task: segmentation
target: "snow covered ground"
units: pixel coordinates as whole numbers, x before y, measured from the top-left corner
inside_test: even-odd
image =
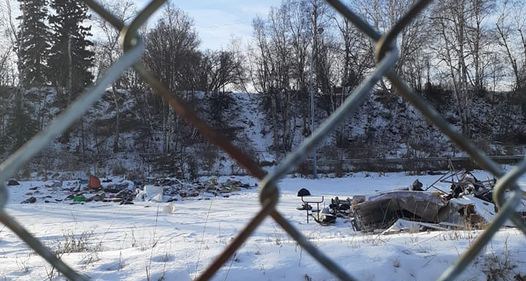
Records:
[[[174,202],[174,212],[166,212],[167,203],[142,202],[131,205],[95,202],[82,205],[70,205],[64,202],[52,203],[18,204],[31,187],[32,182],[23,182],[21,186],[9,187],[10,199],[7,211],[47,245],[61,254],[62,259],[94,280],[190,280],[196,277],[243,227],[260,208],[257,189],[243,190],[228,197],[197,198]],[[280,184],[282,195],[278,209],[316,245],[359,280],[434,280],[464,252],[480,231],[456,231],[395,234],[391,235],[363,234],[352,230],[351,224],[342,219],[332,226],[321,226],[313,222],[306,223],[305,212],[296,210],[300,202],[295,193],[302,187],[308,188],[313,195],[325,195],[328,201],[333,196],[372,195],[380,192],[408,186],[417,178],[426,186],[434,182],[439,176],[409,176],[399,173],[381,175],[359,173],[345,178],[323,179],[285,178]],[[213,280],[337,280],[334,276],[315,261],[271,219],[267,219],[250,239],[220,271]],[[475,262],[457,280],[489,280],[489,274],[503,273],[501,280],[514,280],[515,276],[526,276],[526,239],[519,230],[508,228],[500,231]],[[54,270],[6,228],[0,228],[0,280],[48,280],[58,275]],[[253,184],[254,180],[243,177],[235,178]],[[482,171],[476,174],[481,180],[487,177]],[[520,183],[526,185],[524,176]]]

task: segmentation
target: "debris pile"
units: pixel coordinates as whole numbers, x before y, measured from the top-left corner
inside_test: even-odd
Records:
[[[297,196],[301,198],[302,204],[301,206],[297,207],[298,210],[302,210],[306,211],[306,215],[307,223],[309,222],[309,217],[311,217],[318,223],[322,225],[328,225],[336,222],[336,218],[349,218],[351,210],[351,199],[349,198],[342,200],[337,197],[331,199],[330,207],[325,207],[322,209],[320,209],[320,204],[324,203],[324,196],[312,196],[309,190],[305,188],[301,188],[298,192]],[[312,206],[316,204],[315,208]]]
[[[441,221],[441,217],[438,212],[448,205],[447,200],[441,197],[440,194],[407,190],[409,191],[394,191],[371,197],[363,202],[352,205],[353,212],[356,224],[361,231],[373,231],[376,229],[383,229],[387,228],[400,218],[405,218],[409,220],[437,223]]]
[[[322,225],[326,225],[334,223],[338,217],[349,219],[356,231],[390,233],[404,231],[441,230],[454,229],[481,229],[491,222],[497,213],[497,209],[492,199],[493,186],[495,185],[495,178],[483,181],[479,180],[471,173],[467,171],[458,171],[442,175],[439,179],[425,189],[419,179],[406,188],[382,193],[368,197],[359,194],[341,201],[338,197],[332,198],[329,207],[321,210],[318,205],[324,201],[323,195],[321,201],[313,200],[309,191],[303,188],[297,193],[304,204],[297,209],[306,211],[308,220],[309,216]],[[450,191],[446,192],[437,187],[436,183],[446,183],[450,185]],[[317,203],[317,208],[313,208],[312,203]]]
[[[73,205],[74,204],[89,202],[116,202],[122,204],[130,204],[135,196],[134,188],[135,184],[131,181],[119,179],[107,179],[101,180],[94,176],[90,176],[87,181],[81,180],[80,179],[76,181],[68,182],[62,188],[68,195],[64,200],[71,200]]]
[[[400,190],[383,193],[360,201],[353,202],[352,211],[357,228],[362,231],[371,232],[385,231],[389,233],[396,231],[408,231],[433,229],[437,230],[454,229],[481,229],[492,220],[496,213],[496,208],[492,200],[492,192],[495,180],[480,181],[471,173],[467,171],[459,171],[443,175],[424,191],[423,186],[417,179],[407,190]],[[438,183],[450,183],[450,192],[447,193],[434,186]],[[431,188],[435,188],[438,192],[425,192]]]
[[[183,181],[175,178],[148,178],[142,181],[132,181],[119,178],[104,178],[100,179],[95,176],[90,176],[86,179],[80,179],[63,181],[53,180],[42,182],[31,182],[29,187],[23,198],[20,202],[25,204],[34,203],[55,203],[63,201],[73,204],[83,204],[89,202],[111,202],[123,204],[132,204],[137,201],[169,202],[183,200],[186,198],[191,198],[204,199],[217,196],[228,197],[233,193],[251,187],[250,185],[241,181],[233,179],[228,179],[225,181],[221,181],[214,177],[199,180],[192,182]],[[14,180],[8,181],[11,185],[20,184]]]
[[[237,180],[228,179],[224,182],[219,182],[217,178],[212,177],[203,181],[198,181],[191,183],[187,182],[183,182],[177,179],[166,179],[158,180],[155,185],[163,187],[163,195],[169,198],[164,201],[177,201],[189,197],[197,197],[201,196],[210,197],[220,196],[228,198],[230,193],[238,192],[245,188],[250,188],[250,185]]]
[[[151,178],[147,180],[147,184],[144,189],[139,190],[136,200],[145,201],[151,200],[161,202],[169,202],[182,200],[186,198],[190,198],[213,197],[217,196],[228,197],[230,193],[238,192],[245,188],[250,188],[250,185],[242,182],[238,180],[228,179],[224,182],[220,182],[216,177],[212,177],[203,180],[191,182],[187,182],[174,178],[167,178],[155,179]],[[156,195],[152,195],[147,189],[153,190],[152,187],[158,187]],[[162,196],[159,195],[161,189],[162,191]],[[144,192],[149,196],[144,196]]]

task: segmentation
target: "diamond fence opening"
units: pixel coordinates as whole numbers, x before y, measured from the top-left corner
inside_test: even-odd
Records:
[[[214,261],[198,276],[195,280],[208,280],[224,265],[252,234],[265,218],[270,217],[286,231],[296,242],[329,271],[341,280],[357,280],[315,246],[282,215],[276,208],[280,195],[277,181],[301,163],[314,148],[363,103],[379,80],[387,78],[393,86],[397,94],[406,99],[426,117],[428,121],[438,128],[458,146],[464,150],[476,163],[499,179],[494,188],[494,199],[500,211],[487,228],[478,237],[461,257],[440,276],[438,280],[454,280],[472,262],[509,218],[526,236],[526,226],[515,210],[524,195],[516,180],[526,173],[526,159],[522,160],[517,166],[507,173],[472,142],[454,129],[435,109],[409,87],[393,69],[398,59],[398,51],[395,44],[398,34],[424,9],[430,4],[431,0],[421,0],[415,3],[405,15],[384,35],[378,32],[339,0],[325,0],[347,20],[376,42],[376,55],[377,65],[373,73],[358,86],[338,109],[326,120],[293,152],[288,155],[273,172],[268,174],[250,157],[213,129],[177,96],[170,95],[167,87],[145,68],[140,59],[144,51],[144,45],[137,31],[167,0],[152,0],[128,26],[93,0],[82,0],[93,10],[120,32],[120,37],[124,53],[99,80],[78,99],[74,102],[45,129],[35,136],[0,165],[0,222],[10,229],[50,264],[70,280],[89,280],[89,277],[77,272],[58,258],[35,237],[28,232],[20,223],[6,212],[8,193],[5,182],[17,172],[20,168],[83,115],[104,93],[106,87],[119,78],[122,73],[132,67],[151,86],[154,94],[159,95],[180,116],[197,129],[211,143],[215,144],[227,153],[251,175],[260,181],[260,199],[262,207]]]

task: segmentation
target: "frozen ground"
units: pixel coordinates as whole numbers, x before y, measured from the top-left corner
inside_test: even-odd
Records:
[[[109,203],[90,203],[83,205],[70,205],[65,203],[47,204],[18,204],[32,185],[29,181],[18,187],[9,187],[11,196],[7,211],[52,249],[64,252],[61,259],[95,280],[191,280],[197,276],[242,228],[260,207],[256,189],[245,190],[227,198],[193,199],[177,202],[172,213],[165,212],[166,203],[137,203],[133,205],[120,205]],[[278,208],[289,220],[323,251],[359,280],[435,280],[470,244],[481,233],[477,231],[457,231],[395,234],[391,235],[362,234],[353,231],[350,224],[341,219],[333,226],[321,226],[313,222],[306,223],[305,212],[296,210],[299,203],[296,193],[299,188],[306,187],[315,195],[347,197],[358,194],[369,195],[382,191],[408,186],[417,178],[426,185],[431,184],[439,176],[407,176],[400,173],[381,175],[371,172],[369,176],[362,173],[345,178],[312,180],[297,178],[288,178],[281,181],[282,197]],[[215,276],[214,280],[337,280],[308,255],[271,220],[267,219],[245,245]],[[501,280],[514,280],[515,276],[526,276],[526,239],[519,230],[508,228],[500,231],[481,255],[458,280],[489,280],[489,274],[503,273]],[[0,230],[0,280],[48,280],[57,275],[55,271],[6,228]],[[485,175],[480,171],[476,176],[485,180]],[[236,178],[253,183],[250,178]],[[526,184],[524,177],[521,184]]]

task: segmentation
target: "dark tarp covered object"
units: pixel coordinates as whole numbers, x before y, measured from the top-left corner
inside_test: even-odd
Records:
[[[10,186],[14,186],[19,185],[21,184],[17,181],[12,179],[8,181],[7,185]]]
[[[374,196],[363,202],[352,205],[353,211],[359,222],[361,230],[368,231],[372,231],[376,229],[383,229],[387,228],[395,221],[399,218],[404,218],[424,222],[436,223],[440,222],[440,210],[448,204],[447,200],[441,198],[439,194],[415,191],[393,191]]]
[[[311,195],[310,191],[305,188],[301,188],[298,192],[297,195],[298,197],[311,196]]]

